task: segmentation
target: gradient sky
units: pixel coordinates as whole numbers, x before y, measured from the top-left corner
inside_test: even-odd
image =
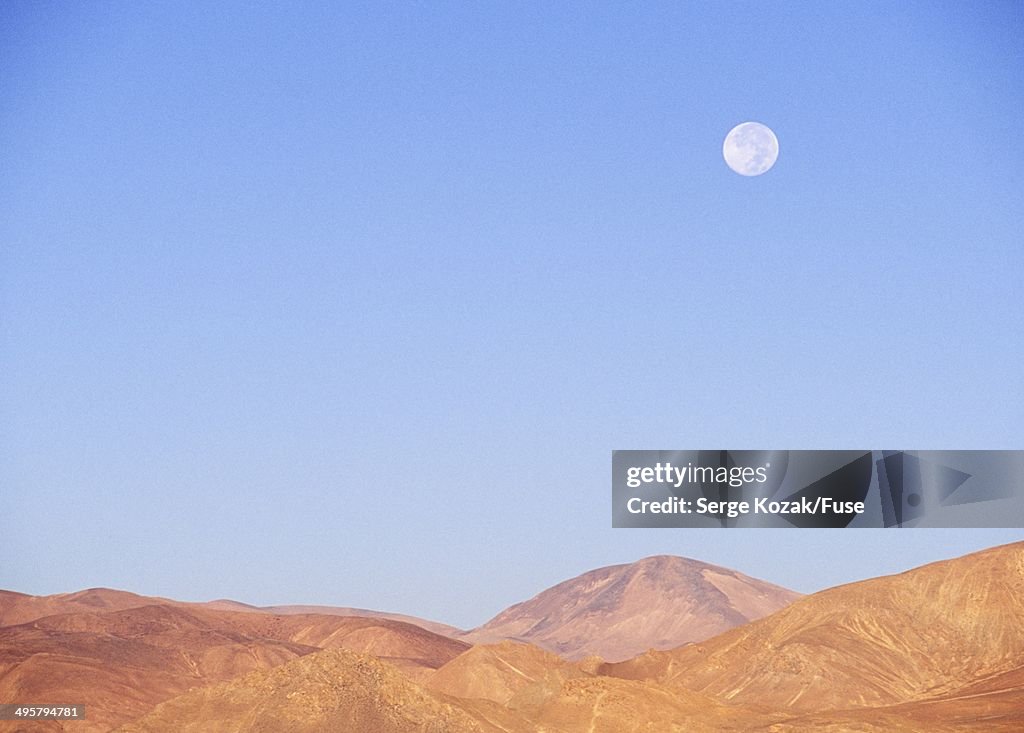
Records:
[[[611,530],[610,451],[619,448],[1023,448],[1024,149],[1018,140],[1024,96],[1024,4],[992,1],[880,3],[85,3],[0,3],[0,587],[42,594],[102,585],[193,600],[228,597],[255,603],[325,603],[401,611],[469,626],[561,579],[598,566],[664,552],[698,557],[807,592],[1024,537],[1024,531]],[[721,143],[731,126],[761,120],[777,133],[782,153],[774,169],[757,179],[737,177],[722,162]]]

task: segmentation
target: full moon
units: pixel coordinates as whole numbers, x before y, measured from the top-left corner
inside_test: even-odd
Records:
[[[723,156],[728,166],[735,172],[744,176],[758,176],[770,170],[778,158],[779,147],[777,138],[770,128],[760,123],[751,121],[742,123],[730,130],[723,143]]]

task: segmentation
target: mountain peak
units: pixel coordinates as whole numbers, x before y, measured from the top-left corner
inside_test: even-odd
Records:
[[[798,594],[728,569],[695,560],[671,555],[654,555],[631,563],[598,568],[553,586],[527,601],[514,605],[465,637],[475,642],[491,642],[509,638],[533,643],[572,660],[596,654],[608,660],[624,659],[652,648],[667,649],[703,639],[778,610],[797,598]]]

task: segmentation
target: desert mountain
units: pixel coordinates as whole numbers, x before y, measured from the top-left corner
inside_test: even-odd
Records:
[[[1020,733],[1024,728],[1024,668],[1019,667],[1010,672],[986,679],[950,694],[918,701],[889,706],[809,713],[773,724],[767,733],[853,733]]]
[[[0,627],[18,624],[61,613],[117,611],[157,604],[223,611],[261,613],[275,615],[320,615],[369,617],[393,620],[415,625],[438,634],[455,637],[464,632],[446,624],[401,614],[346,607],[311,605],[256,606],[227,599],[222,599],[206,602],[183,602],[160,597],[138,595],[125,591],[103,588],[93,588],[77,592],[40,596],[0,590]]]
[[[610,664],[596,658],[574,661],[522,641],[469,646],[415,626],[387,619],[317,614],[280,614],[166,603],[108,611],[133,599],[100,594],[97,610],[55,614],[0,629],[0,699],[85,702],[90,716],[85,723],[39,724],[31,730],[106,731],[119,724],[123,733],[232,732],[244,733],[356,731],[372,733],[601,733],[680,731],[691,733],[1016,733],[1024,729],[1024,542],[893,575],[843,586],[798,599],[775,613],[699,642]],[[568,581],[515,608],[502,622],[522,636],[551,629],[591,629],[607,644],[609,629],[629,629],[627,609],[641,633],[650,634],[655,623],[671,624],[669,608],[680,608],[692,618],[721,618],[731,622],[759,607],[760,596],[737,593],[754,581],[721,568],[678,558],[650,558],[631,565],[606,568]],[[26,600],[11,593],[0,597],[0,609],[10,609]],[[662,588],[667,606],[643,609],[637,597],[656,607],[658,600],[651,588]],[[0,732],[26,730],[17,723],[0,723]],[[547,610],[557,623],[531,618]],[[674,591],[689,588],[684,604]],[[565,592],[558,605],[552,591]],[[658,583],[672,577],[667,590]]]
[[[889,711],[901,715],[921,715],[930,707],[942,708],[942,700],[986,697],[985,702],[1012,697],[1024,711],[1020,670],[1024,662],[1024,542],[925,566],[904,573],[841,586],[808,596],[769,617],[725,633],[705,642],[667,652],[654,652],[620,664],[604,665],[602,673],[702,692],[724,701],[766,705],[791,711],[811,711],[885,707],[914,703],[917,708]]]
[[[175,603],[167,599],[143,596],[128,592],[103,588],[94,588],[82,591],[44,596],[36,596],[8,591],[0,590],[0,627],[20,624],[48,616],[65,613],[117,611],[160,603]]]
[[[426,686],[470,706],[485,701],[500,703],[514,719],[513,731],[582,731],[670,730],[686,720],[687,730],[717,730],[716,726],[741,721],[745,725],[762,718],[759,712],[725,705],[703,695],[685,690],[672,690],[654,683],[629,681],[594,674],[602,662],[597,658],[574,663],[532,645],[506,641],[498,644],[473,647],[438,670],[428,678]]]
[[[465,650],[417,684],[384,662],[344,652],[322,652],[173,699],[124,729],[125,733],[196,731],[255,733],[288,729],[303,733],[350,729],[378,733],[436,732],[521,733],[621,733],[629,731],[686,731],[692,733],[1017,733],[1024,723],[1024,543],[1020,543],[886,577],[853,584],[811,595],[766,618],[735,628],[707,641],[664,652],[651,651],[625,663],[571,662],[529,645],[508,642]]]
[[[118,729],[119,733],[249,733],[325,733],[339,731],[357,731],[369,733],[496,733],[503,728],[490,725],[458,706],[408,680],[394,668],[372,657],[341,650],[331,650],[317,653],[267,671],[257,671],[234,681],[197,690],[157,706],[150,714],[135,722]]]
[[[398,613],[384,612],[357,608],[314,605],[281,605],[279,606],[250,607],[242,610],[249,610],[280,615],[309,614],[345,616],[356,616],[366,618],[378,618],[398,621],[418,626],[433,633],[456,638],[464,633],[461,629],[442,623]]]
[[[281,615],[311,615],[352,616],[367,618],[379,618],[403,622],[418,626],[434,633],[455,638],[465,633],[461,629],[442,623],[404,614],[349,607],[343,607],[320,605],[288,605],[256,606],[227,599],[220,599],[199,604],[192,604],[215,610],[237,611]]]
[[[572,660],[594,655],[613,661],[626,659],[650,649],[670,649],[689,642],[701,641],[776,611],[797,599],[799,594],[721,567],[675,556],[654,556],[629,564],[604,567],[555,585],[530,600],[514,605],[462,638],[477,644],[510,639],[532,643]]]
[[[367,617],[305,614],[291,614],[280,616],[261,615],[253,616],[242,615],[229,618],[247,633],[267,638],[284,639],[322,649],[344,649],[369,654],[392,663],[412,678],[419,680],[470,648],[467,643],[430,632],[418,626],[381,617]]]
[[[400,675],[394,668],[373,658],[344,651],[323,651],[267,671],[257,671],[233,681],[197,690],[157,706],[150,714],[118,729],[118,733],[273,733],[286,730],[295,733],[334,733],[341,730],[374,733],[620,733],[627,731],[685,730],[695,733],[730,730],[740,732],[752,720],[763,720],[762,713],[725,705],[697,693],[673,691],[661,686],[580,673],[517,705],[500,706],[486,699],[460,698],[429,690]],[[551,663],[565,667],[565,662],[549,655]]]
[[[106,731],[116,724],[142,714],[159,701],[181,693],[194,686],[232,678],[260,666],[270,667],[318,650],[314,647],[285,641],[251,638],[213,626],[205,619],[173,606],[154,605],[96,614],[74,613],[49,616],[24,624],[0,628],[0,696],[2,700],[46,703],[73,702],[87,705],[87,723],[67,723],[67,730]]]
[[[975,696],[942,698],[897,706],[800,714],[766,707],[731,704],[691,691],[648,681],[629,680],[591,674],[582,669],[556,684],[527,686],[532,694],[516,693],[503,706],[485,698],[457,697],[425,689],[378,660],[341,650],[315,653],[271,670],[260,670],[233,681],[193,691],[161,705],[141,719],[118,729],[118,733],[268,733],[285,730],[301,733],[332,733],[339,730],[375,733],[609,733],[679,731],[689,733],[926,733],[1018,733],[1022,714],[1021,698],[1002,695],[994,701]]]
[[[539,687],[546,691],[557,691],[565,680],[585,674],[584,668],[532,645],[507,641],[492,645],[479,645],[471,648],[441,667],[427,678],[426,687],[454,697],[473,699],[485,699],[505,705],[525,690]]]
[[[388,660],[411,677],[418,678],[451,660],[468,647],[465,643],[439,636],[416,626],[386,619],[308,615],[277,616],[263,613],[216,611],[182,604],[164,603],[112,611],[62,613],[0,628],[0,701],[75,702],[87,705],[88,722],[64,724],[68,731],[106,731],[115,725],[140,716],[156,704],[194,688],[232,679],[255,669],[267,669],[320,650],[340,648],[372,653]],[[0,732],[17,728],[0,723]]]

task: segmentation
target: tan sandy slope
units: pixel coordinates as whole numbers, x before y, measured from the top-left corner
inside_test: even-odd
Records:
[[[417,731],[436,733],[464,733],[502,730],[497,727],[484,724],[470,713],[413,683],[392,667],[372,657],[341,650],[330,650],[306,657],[272,670],[255,672],[234,681],[198,690],[157,706],[154,711],[141,720],[118,729],[122,733],[147,733],[157,731],[174,731],[178,733],[316,733],[331,731],[406,733]]]
[[[602,673],[637,680],[654,680],[672,688],[699,691],[725,701],[756,704],[797,712],[902,706],[885,712],[920,719],[954,719],[951,710],[979,707],[1001,714],[1007,705],[1024,709],[1020,666],[1024,665],[1024,543],[1016,543],[895,575],[842,586],[809,596],[775,614],[702,643],[670,651],[647,654],[623,663],[603,666]],[[854,711],[852,718],[878,717]]]
[[[279,733],[333,733],[340,730],[367,733],[613,733],[621,731],[683,731],[705,733],[722,730],[741,731],[755,713],[724,705],[697,693],[675,692],[660,686],[581,674],[560,684],[525,704],[503,707],[485,699],[460,699],[421,687],[374,658],[342,651],[326,651],[305,657],[272,670],[254,672],[238,680],[198,690],[157,706],[150,714],[117,730],[121,733]],[[552,657],[552,663],[566,664]]]
[[[527,689],[540,688],[547,691],[558,690],[565,680],[585,674],[582,667],[532,645],[507,641],[492,645],[476,645],[442,666],[427,678],[426,684],[429,688],[455,697],[485,699],[502,704],[507,704]]]

